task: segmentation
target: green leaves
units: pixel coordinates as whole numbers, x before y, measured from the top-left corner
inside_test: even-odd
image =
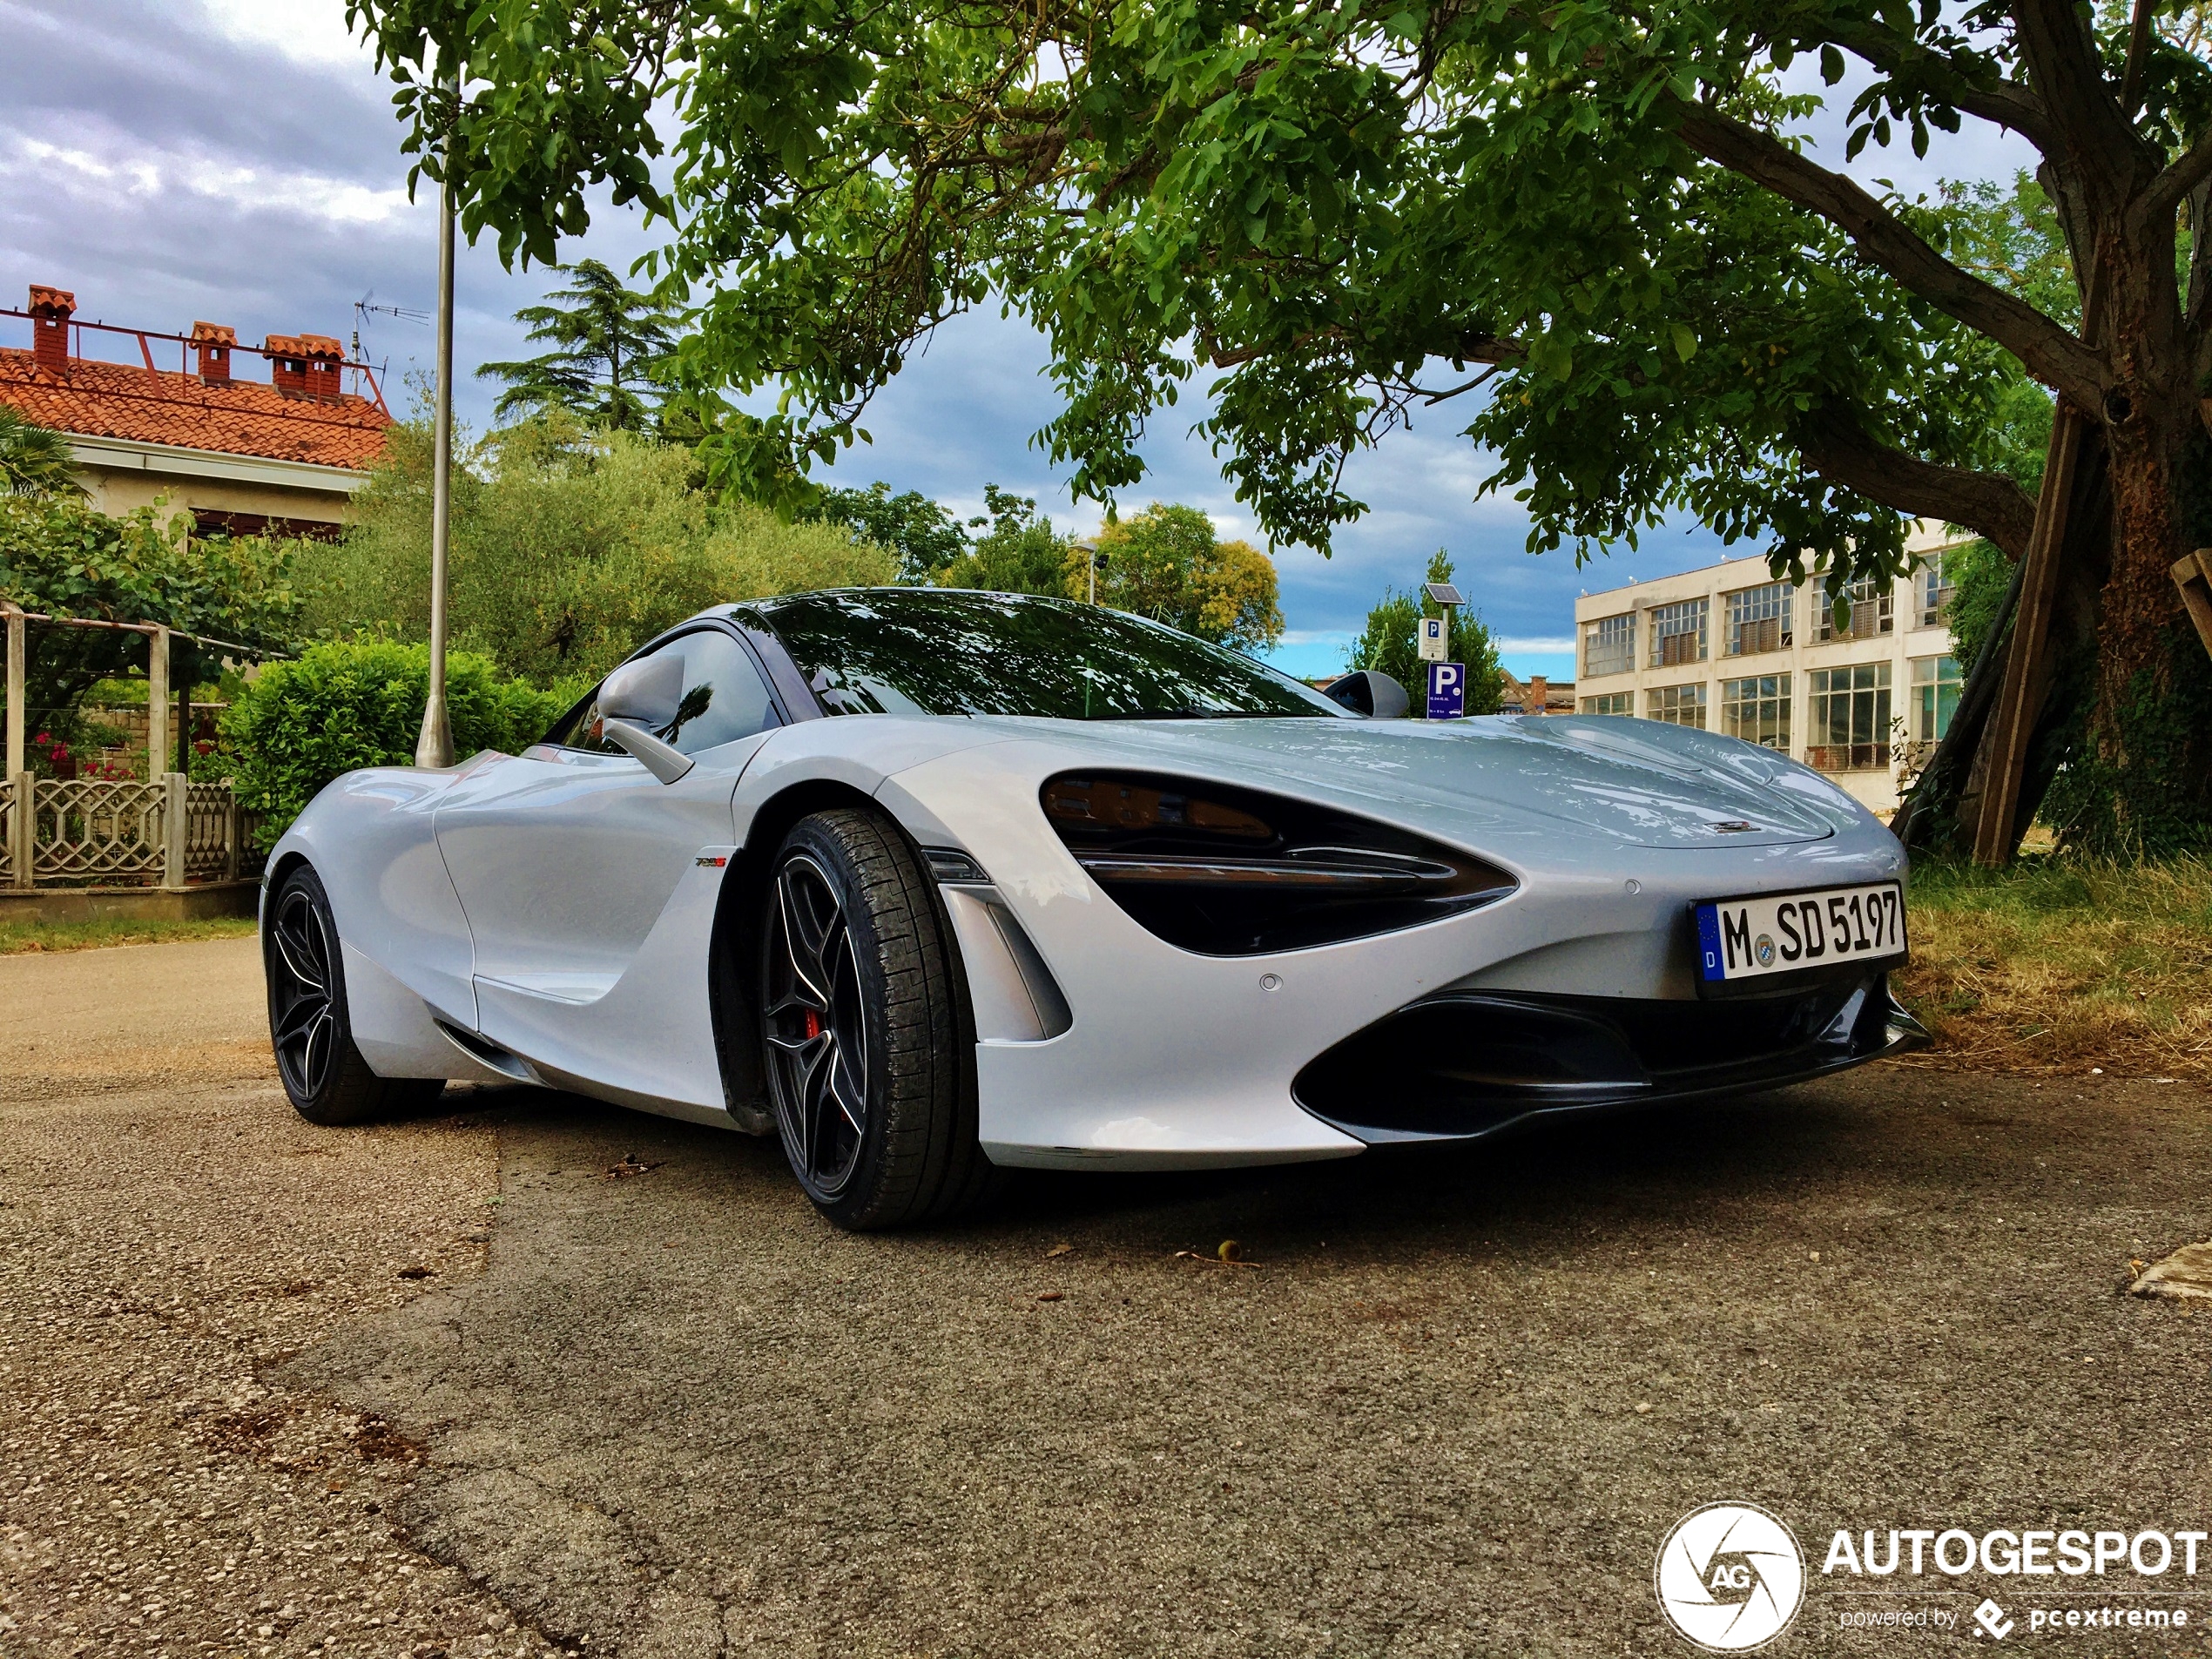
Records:
[[[251,538],[196,537],[187,535],[188,517],[146,508],[117,518],[102,515],[76,495],[45,497],[0,495],[0,595],[28,610],[58,617],[156,624],[253,649],[282,650],[293,637],[300,610],[292,546]],[[147,648],[143,635],[102,631],[34,627],[30,630],[29,701],[41,711],[64,710],[100,678],[145,669]]]
[[[27,496],[64,496],[81,494],[68,441],[63,435],[36,425],[10,407],[0,404],[0,494]]]
[[[432,158],[450,132],[469,213],[534,259],[603,180],[669,216],[672,234],[651,266],[696,330],[679,352],[681,381],[698,403],[775,387],[773,415],[712,415],[699,459],[720,488],[801,509],[808,470],[857,441],[865,403],[943,320],[995,294],[1048,338],[1059,410],[1035,438],[1082,494],[1109,503],[1139,482],[1150,427],[1204,375],[1213,406],[1197,427],[1271,540],[1328,549],[1334,529],[1366,509],[1341,487],[1350,455],[1407,420],[1453,403],[1533,517],[1532,545],[1599,551],[1684,511],[1790,561],[1885,562],[1902,546],[1898,514],[1817,475],[1803,446],[1823,422],[1946,465],[1982,465],[1995,405],[2020,380],[2004,359],[1866,267],[1830,226],[1694,158],[1675,131],[1684,105],[1708,100],[1740,122],[1785,132],[1820,106],[1776,79],[1800,56],[1839,84],[1851,56],[1878,69],[1852,100],[1853,143],[1957,129],[1961,98],[2011,71],[2008,19],[1986,3],[1958,15],[1905,0],[1672,0],[1653,10],[1600,3],[1231,7],[1217,0],[863,9],[836,0],[717,1],[356,0],[400,78],[419,153]],[[433,44],[465,52],[472,73],[458,106],[435,88]],[[653,103],[673,114],[664,185],[651,182]]]

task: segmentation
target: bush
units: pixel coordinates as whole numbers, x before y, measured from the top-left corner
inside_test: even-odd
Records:
[[[222,717],[222,730],[230,755],[229,771],[242,805],[267,814],[259,840],[270,846],[320,790],[344,772],[362,767],[411,765],[428,690],[428,648],[375,638],[319,644],[296,660],[273,664],[249,685]],[[513,753],[537,740],[580,692],[580,686],[547,691],[498,677],[489,661],[468,652],[452,652],[448,658],[447,690],[455,753],[461,757],[488,749]]]

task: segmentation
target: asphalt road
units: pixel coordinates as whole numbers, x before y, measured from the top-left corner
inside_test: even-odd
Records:
[[[266,1637],[180,1643],[175,1652],[424,1654],[432,1608],[483,1652],[553,1645],[599,1656],[1689,1654],[1654,1604],[1653,1553],[1676,1517],[1716,1499],[1756,1501],[1786,1520],[1814,1559],[1812,1593],[1776,1653],[1880,1652],[1972,1635],[1840,1630],[1841,1612],[1884,1606],[1971,1609],[1987,1581],[1860,1581],[1847,1598],[1817,1568],[1835,1528],[2205,1526],[2212,1487],[2204,1420],[2212,1318],[2121,1294],[2129,1264],[2211,1232],[2212,1113],[2191,1084],[1987,1078],[1890,1064],[1760,1100],[1548,1130],[1489,1148],[1217,1177],[1033,1178],[984,1220],[939,1233],[853,1238],[821,1224],[787,1181],[773,1145],[531,1091],[451,1097],[446,1116],[331,1141],[352,1179],[301,1199],[392,1214],[393,1237],[360,1236],[361,1291],[255,1350],[258,1386],[348,1431],[423,1456],[355,1460],[397,1550],[447,1588],[371,1625],[301,1619]],[[265,1079],[192,1086],[239,1129],[237,1157],[275,1160],[300,1134]],[[2206,1652],[2211,1561],[2188,1597],[2188,1635],[2038,1638],[2065,1652]],[[147,1194],[116,1183],[98,1196],[108,1226],[143,1226]],[[458,1203],[492,1216],[488,1250],[454,1244]],[[391,1262],[436,1244],[435,1276],[395,1286]],[[91,1145],[98,1102],[42,1096]],[[5,1159],[14,1193],[60,1176]],[[496,1132],[497,1204],[484,1204],[483,1147]],[[0,1211],[26,1256],[47,1241]],[[316,1559],[280,1565],[308,1595]],[[1209,1259],[1231,1238],[1251,1264]]]

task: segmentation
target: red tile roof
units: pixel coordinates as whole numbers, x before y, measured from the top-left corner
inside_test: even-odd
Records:
[[[0,401],[40,425],[73,435],[155,443],[225,454],[307,462],[356,470],[367,468],[382,450],[385,431],[394,422],[375,403],[352,393],[331,401],[283,395],[269,383],[242,380],[212,385],[195,374],[73,357],[65,376],[37,370],[30,351],[0,347]]]

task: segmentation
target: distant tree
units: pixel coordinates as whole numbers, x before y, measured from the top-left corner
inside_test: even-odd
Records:
[[[1426,669],[1419,657],[1417,620],[1445,614],[1424,592],[1387,589],[1381,602],[1369,612],[1362,633],[1352,649],[1347,666],[1350,670],[1372,670],[1390,676],[1409,689],[1417,711],[1422,708]],[[1447,648],[1447,659],[1463,664],[1467,671],[1466,712],[1469,715],[1497,713],[1502,698],[1501,664],[1491,633],[1468,607],[1461,606],[1453,613]],[[1443,549],[1429,560],[1424,583],[1452,582],[1455,565]]]
[[[502,671],[544,686],[596,679],[651,635],[710,605],[806,588],[880,584],[894,578],[897,556],[835,525],[786,522],[752,502],[725,501],[693,485],[693,457],[685,448],[629,433],[590,429],[558,412],[532,418],[467,444],[454,478],[450,594],[455,646],[480,652]],[[427,428],[417,422],[392,428],[383,458],[354,502],[354,523],[342,543],[310,549],[301,558],[311,631],[344,637],[365,628],[415,643],[428,635],[431,448]]]
[[[1202,510],[1184,505],[1154,502],[1143,512],[1108,526],[1098,537],[1098,601],[1168,624],[1199,637],[1247,651],[1264,651],[1279,639],[1284,631],[1275,567],[1268,556],[1243,541],[1217,541],[1212,522]],[[1082,551],[1076,550],[1067,560],[1068,590],[1074,594],[1086,580]]]
[[[81,495],[81,486],[77,482],[67,439],[61,434],[35,424],[10,408],[0,404],[0,493],[20,496]]]
[[[1081,597],[1082,590],[1070,584],[1069,570],[1075,538],[1055,531],[1049,517],[1037,512],[1035,498],[1016,496],[993,482],[985,484],[986,514],[970,519],[969,529],[984,531],[966,551],[938,570],[932,581],[941,587]]]
[[[569,287],[549,293],[546,303],[519,309],[515,320],[529,325],[528,340],[553,344],[555,349],[536,358],[485,364],[476,370],[478,377],[506,382],[494,408],[499,419],[556,408],[602,426],[638,432],[648,428],[662,393],[662,377],[677,338],[674,320],[649,296],[629,290],[608,266],[594,259],[554,267],[572,279]]]
[[[864,489],[833,488],[823,490],[818,509],[807,516],[850,528],[860,539],[897,550],[901,580],[913,583],[925,583],[968,550],[968,539],[959,520],[939,503],[912,489],[893,496],[888,484],[879,480]]]

